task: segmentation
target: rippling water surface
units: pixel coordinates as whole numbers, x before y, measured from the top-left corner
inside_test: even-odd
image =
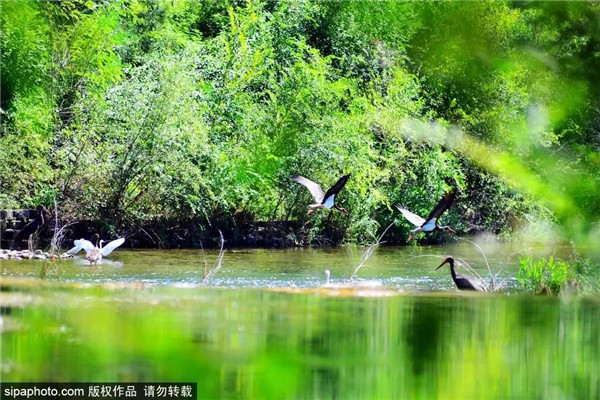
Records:
[[[325,270],[330,270],[332,283],[347,282],[360,262],[365,248],[353,246],[330,249],[295,248],[282,250],[248,249],[227,250],[220,270],[207,284],[211,286],[240,287],[318,287],[325,283]],[[202,283],[205,266],[209,269],[215,265],[218,252],[213,250],[203,252],[199,250],[134,250],[118,249],[96,267],[90,267],[82,252],[77,258],[61,261],[58,271],[62,282],[98,283],[109,282],[139,282],[156,285],[197,285]],[[448,268],[433,271],[447,255],[463,259],[489,282],[489,274],[485,260],[479,250],[469,242],[458,245],[446,246],[383,247],[377,249],[358,271],[354,280],[379,280],[382,284],[399,289],[436,290],[453,288]],[[514,287],[514,273],[520,251],[513,246],[484,245],[483,248],[493,273],[508,287]],[[43,262],[39,260],[23,260],[19,261],[0,261],[3,276],[39,277]]]
[[[40,281],[41,261],[1,261],[2,289],[0,300],[2,323],[0,381],[106,382],[111,381],[198,381],[199,398],[370,398],[383,399],[414,398],[576,398],[600,398],[600,305],[597,300],[577,297],[535,297],[518,295],[513,275],[520,250],[510,246],[482,246],[493,270],[502,267],[497,278],[507,288],[501,293],[464,293],[454,289],[448,269],[433,271],[446,254],[464,259],[484,277],[487,273],[486,263],[475,246],[466,243],[454,246],[391,248],[379,248],[360,270],[354,282],[347,282],[361,258],[363,248],[266,250],[227,250],[222,268],[207,286],[201,286],[204,264],[203,252],[190,250],[138,251],[119,249],[96,267],[88,267],[84,257],[65,261],[54,267],[59,274]],[[213,250],[205,255],[210,268],[217,255]],[[330,270],[332,282],[325,287],[325,270]]]

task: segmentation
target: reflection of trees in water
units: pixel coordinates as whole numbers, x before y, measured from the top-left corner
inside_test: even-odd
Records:
[[[439,352],[442,345],[442,337],[445,333],[443,330],[445,317],[448,313],[441,310],[433,304],[421,302],[415,302],[404,326],[404,331],[405,343],[409,350],[413,373],[418,376],[423,375],[427,368],[437,362],[440,356]]]
[[[7,329],[2,334],[3,363],[12,368],[3,370],[2,377],[8,381],[58,379],[73,381],[104,381],[123,379],[146,381],[197,381],[201,398],[535,398],[550,397],[552,388],[560,387],[564,397],[596,398],[597,367],[600,361],[599,328],[600,310],[594,300],[453,294],[405,294],[384,298],[331,297],[302,293],[275,293],[267,290],[183,289],[153,287],[142,290],[121,290],[101,291],[94,289],[46,290],[42,293],[26,292],[32,296],[43,296],[44,301],[0,309],[15,330]],[[14,291],[5,291],[4,300]]]

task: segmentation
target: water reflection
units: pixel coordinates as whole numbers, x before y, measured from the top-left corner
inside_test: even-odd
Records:
[[[140,290],[99,291],[95,289],[43,292],[32,305],[12,307],[9,317],[17,328],[2,332],[2,381],[28,380],[45,381],[191,380],[199,383],[201,398],[415,398],[599,398],[598,379],[600,368],[599,302],[583,299],[568,300],[512,296],[406,295],[399,292],[390,297],[334,297],[303,293],[284,293],[267,290],[185,289],[159,287]]]
[[[104,258],[100,259],[95,265],[91,266],[88,260],[84,257],[79,256],[75,256],[71,262],[72,265],[78,267],[85,267],[96,268],[102,266],[118,268],[122,268],[124,265],[124,263],[120,261],[117,261]]]
[[[528,297],[457,292],[448,274],[433,271],[444,255],[452,254],[487,272],[480,254],[469,245],[379,249],[359,273],[359,278],[349,286],[347,280],[362,256],[358,248],[229,251],[222,269],[207,288],[200,287],[204,264],[199,251],[117,251],[96,267],[88,267],[85,258],[60,263],[60,280],[31,280],[10,286],[5,278],[0,296],[1,340],[0,381],[196,381],[204,398],[600,398],[600,303],[590,299]],[[4,277],[39,277],[41,261],[4,261],[0,265]],[[501,246],[485,250],[491,265],[504,264],[512,249]],[[325,287],[325,269],[331,270],[331,284]],[[502,278],[511,279],[514,269],[507,267]],[[217,253],[207,252],[209,266]],[[94,285],[98,282],[113,282],[109,285]]]

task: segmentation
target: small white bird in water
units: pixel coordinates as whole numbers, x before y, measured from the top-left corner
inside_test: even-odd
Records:
[[[84,239],[76,240],[74,242],[75,246],[66,253],[71,254],[76,254],[83,249],[86,253],[86,258],[90,263],[90,265],[95,264],[102,259],[103,256],[108,256],[115,249],[123,244],[126,238],[120,238],[110,242],[105,246],[103,248],[103,240],[99,240],[99,235],[95,233],[96,245],[89,241]]]

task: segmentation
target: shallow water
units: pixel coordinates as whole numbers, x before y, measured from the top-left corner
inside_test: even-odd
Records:
[[[0,298],[2,317],[0,381],[112,382],[117,381],[198,381],[199,398],[364,398],[385,399],[408,398],[572,398],[591,399],[600,397],[600,302],[580,297],[534,297],[517,295],[512,282],[516,261],[505,264],[515,249],[507,246],[483,248],[492,266],[507,264],[499,276],[508,283],[508,293],[494,294],[456,292],[447,269],[434,271],[446,254],[464,258],[481,273],[486,271],[484,260],[471,244],[454,246],[378,249],[358,273],[358,282],[341,287],[361,258],[360,248],[227,251],[222,268],[206,288],[200,286],[204,264],[201,251],[117,251],[97,267],[88,267],[82,258],[61,263],[61,280],[17,279],[38,276],[42,262],[2,262],[3,289]],[[335,284],[324,288],[324,269],[329,269]],[[217,259],[215,252],[207,254],[209,266]]]
[[[325,269],[330,271],[332,283],[347,282],[359,264],[365,248],[353,246],[348,247],[326,249],[296,248],[280,250],[264,249],[235,249],[226,251],[221,269],[206,285],[213,286],[236,287],[318,287],[325,283]],[[195,285],[202,284],[205,262],[210,270],[214,265],[219,252],[212,250],[203,253],[199,250],[132,250],[120,249],[103,259],[97,267],[90,267],[82,252],[77,258],[62,261],[59,265],[60,281],[69,282],[99,283],[112,282],[139,282],[155,285]],[[441,246],[379,247],[356,274],[355,280],[377,280],[389,287],[411,290],[429,290],[452,289],[454,285],[451,279],[448,266],[435,272],[434,270],[448,254],[463,259],[489,282],[489,274],[485,260],[479,250],[469,242],[457,245]],[[520,251],[514,246],[492,244],[481,246],[495,275],[500,270],[497,278],[509,288],[516,286],[514,276]],[[6,276],[39,277],[43,262],[39,260],[21,260],[17,261],[0,261],[1,273]],[[457,272],[464,274],[470,273],[464,269]]]

